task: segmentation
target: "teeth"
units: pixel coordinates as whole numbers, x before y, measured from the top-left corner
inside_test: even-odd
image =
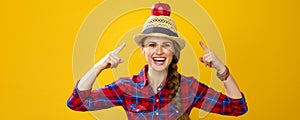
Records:
[[[161,61],[167,59],[165,58],[154,58],[154,60],[160,60]]]

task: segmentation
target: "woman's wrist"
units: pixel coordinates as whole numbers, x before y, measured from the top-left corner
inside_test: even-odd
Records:
[[[226,68],[227,67],[223,64],[218,66],[221,66],[216,69],[218,74],[219,72],[220,74],[224,72],[225,72]]]
[[[218,78],[222,81],[228,80],[226,79],[229,77],[230,73],[228,68],[225,64],[224,67],[222,69],[218,70],[217,75]]]
[[[95,75],[98,76],[98,74],[104,70],[106,68],[100,65],[96,65],[98,64],[94,65],[94,67],[93,67]]]

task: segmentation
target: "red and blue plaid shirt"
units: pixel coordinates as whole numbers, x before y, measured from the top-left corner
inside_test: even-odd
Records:
[[[179,100],[181,103],[181,108],[177,108],[177,105],[174,99],[170,99],[171,90],[166,87],[165,83],[167,83],[168,79],[157,88],[157,93],[154,93],[152,87],[148,83],[146,75],[148,68],[147,64],[141,71],[138,75],[135,75],[130,78],[122,78],[104,87],[95,90],[91,90],[79,91],[76,84],[74,91],[67,102],[68,107],[74,110],[79,111],[92,111],[97,110],[104,109],[116,106],[121,106],[125,109],[128,119],[149,120],[147,119],[162,120],[173,120],[177,118],[184,112],[189,114],[194,107],[202,109],[206,111],[219,114],[236,116],[241,115],[247,112],[247,107],[244,96],[240,99],[232,99],[223,94],[212,89],[202,83],[191,77],[186,77],[181,74],[181,79],[179,91]]]

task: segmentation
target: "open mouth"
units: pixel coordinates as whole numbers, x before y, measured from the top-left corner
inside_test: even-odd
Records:
[[[156,65],[163,65],[165,63],[166,57],[153,57],[153,60]]]

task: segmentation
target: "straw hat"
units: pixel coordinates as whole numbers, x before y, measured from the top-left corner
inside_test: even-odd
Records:
[[[143,39],[149,36],[153,36],[164,37],[174,41],[180,46],[179,50],[181,50],[184,48],[185,44],[185,40],[179,37],[177,33],[177,30],[175,21],[168,15],[162,14],[158,16],[152,14],[146,21],[144,24],[141,34],[137,34],[133,36],[134,41],[139,45],[143,44],[141,43]]]

